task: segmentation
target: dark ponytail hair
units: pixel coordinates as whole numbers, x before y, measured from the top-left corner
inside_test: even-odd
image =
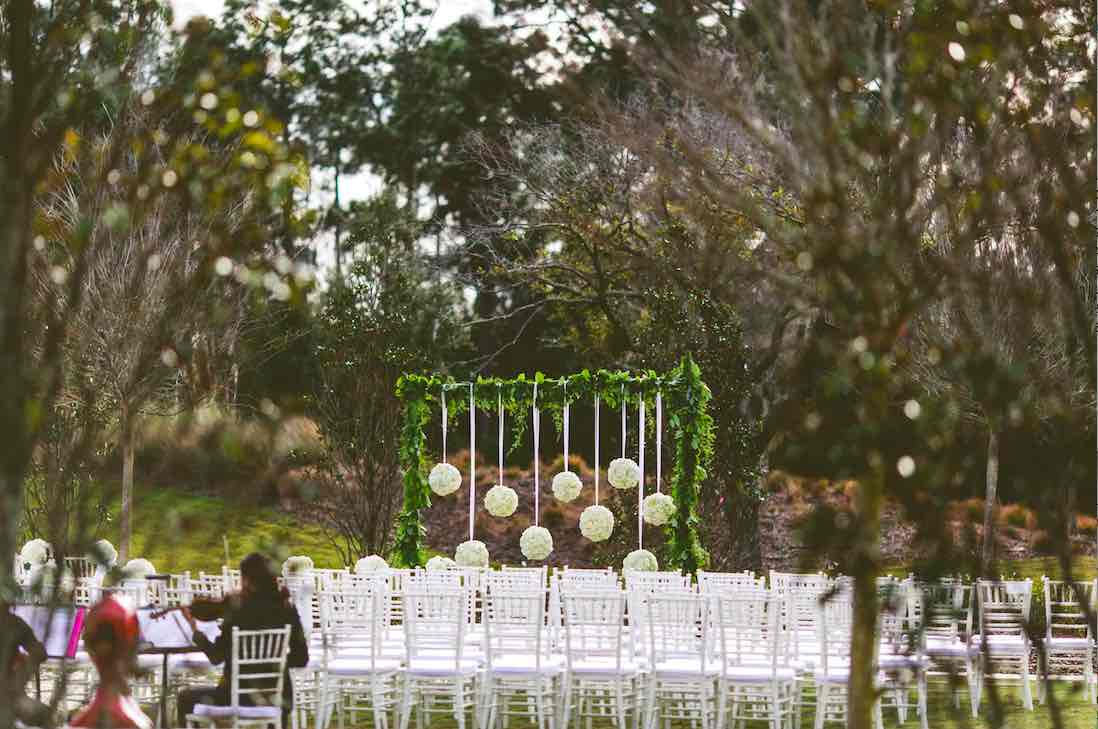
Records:
[[[268,557],[258,552],[253,552],[245,557],[240,563],[240,570],[242,577],[247,579],[251,587],[253,595],[257,599],[280,602],[288,602],[289,596],[285,590],[279,588],[272,564]]]

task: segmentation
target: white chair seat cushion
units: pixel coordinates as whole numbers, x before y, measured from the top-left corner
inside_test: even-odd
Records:
[[[352,676],[369,675],[373,673],[390,673],[399,670],[402,664],[400,660],[383,658],[374,662],[372,667],[369,657],[346,657],[342,656],[328,662],[325,668],[328,674],[338,676]]]
[[[889,670],[906,668],[915,669],[925,669],[929,664],[929,657],[921,655],[887,654],[881,654],[878,658],[878,664],[881,669]]]
[[[987,650],[991,654],[1021,655],[1029,650],[1029,644],[1020,637],[1010,636],[989,636],[987,642]],[[983,640],[981,635],[977,634],[972,637],[971,644],[979,652],[983,652]]]
[[[814,677],[817,683],[840,684],[848,683],[850,674],[849,666],[829,666],[827,671],[817,671]]]
[[[195,704],[192,716],[210,718],[227,718],[238,717],[242,719],[263,719],[278,720],[281,716],[281,708],[276,706],[244,706],[238,707],[201,704]]]
[[[642,663],[632,659],[623,659],[619,664],[610,658],[592,658],[573,662],[570,668],[571,673],[583,675],[600,676],[634,675],[643,669]]]
[[[974,647],[957,640],[928,639],[925,650],[928,656],[934,657],[955,658],[965,658],[978,653],[978,647]]]
[[[705,663],[701,659],[689,658],[679,658],[656,662],[653,666],[652,671],[653,675],[666,677],[709,676],[716,675],[719,671],[719,665],[711,662]]]
[[[540,667],[536,665],[536,657],[532,654],[509,654],[493,660],[489,670],[493,673],[513,675],[532,674],[536,673],[544,675],[551,675],[560,673],[564,668],[564,662],[563,657],[554,655],[542,656]]]
[[[169,660],[169,673],[201,672],[211,670],[212,664],[206,654],[199,651],[189,653],[172,655]]]
[[[739,665],[726,667],[721,678],[731,682],[754,683],[768,683],[772,677],[778,681],[793,681],[796,677],[796,671],[792,668],[779,667],[776,671],[772,672],[771,667],[766,665]]]
[[[1072,649],[1085,650],[1089,648],[1093,645],[1092,641],[1086,638],[1061,636],[1063,637],[1053,637],[1046,640],[1046,644],[1049,648],[1056,649]]]
[[[456,666],[453,658],[427,658],[419,657],[408,661],[407,674],[425,677],[443,677],[455,675],[468,675],[473,674],[477,671],[479,664],[476,660],[464,658]]]

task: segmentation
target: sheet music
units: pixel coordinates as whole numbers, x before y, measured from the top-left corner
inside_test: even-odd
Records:
[[[179,612],[174,610],[153,620],[153,609],[140,609],[138,615],[142,640],[154,646],[161,648],[177,648],[193,646],[193,634],[189,625]],[[213,641],[219,635],[220,630],[216,623],[199,621],[197,625],[198,629]]]
[[[35,636],[43,645],[48,656],[61,657],[66,655],[75,621],[75,608],[71,606],[59,606],[54,608],[44,605],[17,605],[12,608],[13,613],[24,620],[31,628]]]

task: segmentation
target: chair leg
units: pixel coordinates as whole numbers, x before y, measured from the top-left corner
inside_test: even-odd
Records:
[[[1021,673],[1023,684],[1023,694],[1025,707],[1028,711],[1032,711],[1034,707],[1030,676],[1028,655],[1022,659]]]
[[[816,695],[815,729],[822,729],[824,725],[829,689],[827,683],[821,683],[817,681],[816,690]]]

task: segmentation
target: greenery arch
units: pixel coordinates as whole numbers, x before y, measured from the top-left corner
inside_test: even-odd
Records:
[[[671,491],[677,507],[675,515],[665,529],[668,566],[692,573],[705,567],[709,556],[699,541],[697,508],[699,485],[705,478],[714,447],[713,422],[708,410],[711,394],[692,358],[688,356],[667,373],[588,370],[553,379],[538,372],[531,379],[522,374],[513,379],[477,378],[474,389],[477,408],[494,413],[501,393],[505,411],[511,416],[513,445],[523,440],[527,415],[532,407],[533,385],[538,384],[538,407],[552,416],[559,430],[566,396],[569,404],[592,402],[596,392],[608,407],[621,407],[623,394],[628,405],[638,405],[642,397],[651,409],[657,391],[662,393],[664,411],[674,450]],[[399,378],[396,390],[406,409],[400,445],[404,492],[403,508],[398,518],[394,559],[403,567],[423,565],[423,537],[426,533],[420,519],[421,510],[431,505],[427,474],[430,467],[425,450],[425,429],[435,408],[441,409],[440,396],[443,390],[462,394],[447,399],[448,420],[453,421],[468,410],[469,383],[435,375],[405,374]]]

